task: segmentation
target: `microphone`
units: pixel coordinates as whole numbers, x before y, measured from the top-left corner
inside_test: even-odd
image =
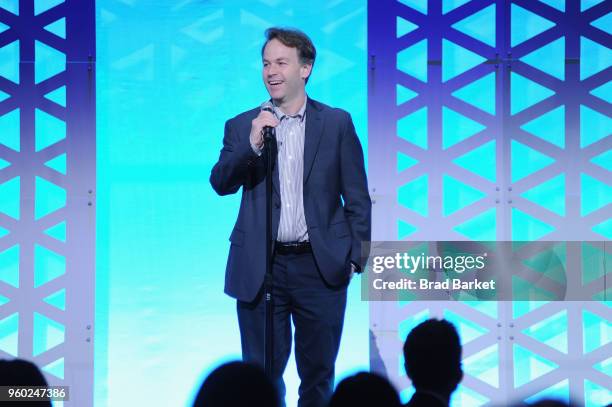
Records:
[[[272,140],[275,136],[275,130],[272,126],[266,126],[263,128],[264,138],[267,142],[268,141]],[[261,104],[261,111],[267,111],[273,114],[274,114],[274,109],[272,103],[269,101],[267,101]]]

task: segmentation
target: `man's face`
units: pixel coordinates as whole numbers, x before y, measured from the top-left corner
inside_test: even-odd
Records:
[[[310,73],[312,66],[300,62],[297,49],[286,46],[276,39],[272,39],[265,47],[263,54],[263,77],[264,83],[272,99],[280,105],[284,103],[290,103],[303,94],[305,85],[305,79]]]

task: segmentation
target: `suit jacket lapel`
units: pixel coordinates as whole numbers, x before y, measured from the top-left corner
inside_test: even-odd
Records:
[[[306,109],[306,114],[304,154],[304,164],[303,183],[306,184],[319,146],[322,134],[323,122],[319,109],[316,107],[315,102],[309,98]]]

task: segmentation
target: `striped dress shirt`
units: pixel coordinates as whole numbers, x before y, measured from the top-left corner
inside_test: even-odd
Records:
[[[304,212],[303,197],[304,142],[305,138],[305,113],[307,98],[305,98],[304,104],[296,115],[290,116],[283,113],[278,107],[274,107],[275,114],[280,123],[275,129],[276,133],[278,157],[278,166],[280,186],[281,202],[280,219],[277,240],[281,242],[300,242],[308,240],[308,235]]]

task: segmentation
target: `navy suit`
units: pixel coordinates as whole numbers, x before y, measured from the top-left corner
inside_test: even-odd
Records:
[[[371,240],[371,202],[368,192],[362,149],[349,114],[308,98],[305,113],[303,193],[304,212],[312,253],[305,256],[274,256],[275,334],[275,374],[281,378],[291,347],[291,329],[289,318],[291,314],[296,328],[296,358],[302,383],[300,387],[300,405],[316,406],[325,403],[333,384],[333,367],[338,350],[346,300],[346,291],[352,262],[362,267],[361,242]],[[242,186],[242,197],[238,217],[230,238],[231,243],[225,277],[225,292],[238,300],[238,311],[244,359],[262,362],[263,356],[262,328],[263,314],[261,291],[266,269],[265,256],[266,245],[265,241],[266,219],[265,154],[258,156],[253,152],[249,138],[252,121],[261,111],[257,108],[241,114],[226,122],[222,149],[219,160],[212,170],[210,181],[216,192],[221,195],[236,193]],[[273,240],[276,240],[280,215],[280,197],[278,171],[275,165],[273,176]]]
[[[371,202],[368,192],[362,150],[349,114],[341,109],[335,109],[309,98],[306,109],[306,118],[304,156],[304,212],[315,259],[326,282],[331,285],[338,285],[346,282],[350,272],[349,260],[361,265],[361,241],[369,241],[371,234]],[[261,110],[257,108],[241,114],[226,122],[224,140],[219,160],[212,170],[210,181],[216,192],[221,195],[236,193],[242,186],[243,190],[238,218],[230,237],[231,244],[226,270],[225,293],[242,301],[253,301],[262,285],[265,272],[265,213],[266,209],[265,188],[265,160],[253,152],[249,139],[251,122]],[[280,214],[280,201],[278,171],[274,172],[273,241],[276,236]]]

